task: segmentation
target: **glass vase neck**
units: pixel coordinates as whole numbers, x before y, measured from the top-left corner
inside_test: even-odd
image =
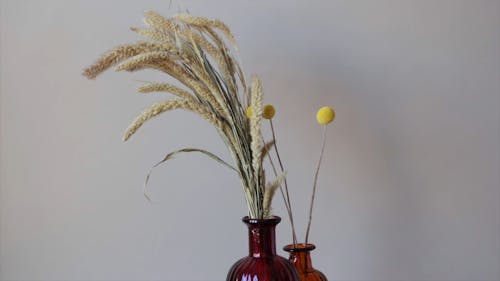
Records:
[[[310,252],[316,248],[314,244],[308,244],[300,243],[298,244],[292,244],[288,245],[283,248],[285,251],[289,252],[290,256],[290,262],[295,265],[299,273],[304,272],[304,273],[316,270],[313,268],[311,259]]]
[[[266,219],[254,219],[247,217],[243,217],[243,222],[248,226],[249,244],[249,256],[256,258],[265,257],[271,257],[276,255],[276,249],[275,228],[277,224],[281,221],[281,217],[273,216],[272,218]]]

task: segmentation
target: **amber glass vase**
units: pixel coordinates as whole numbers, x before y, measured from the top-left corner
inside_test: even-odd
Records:
[[[297,245],[290,244],[282,248],[290,254],[289,260],[295,267],[299,275],[301,281],[328,281],[325,275],[319,271],[313,268],[311,259],[310,252],[315,249],[315,245],[311,244],[295,244]]]
[[[280,222],[280,218],[276,216],[270,219],[251,219],[248,217],[243,217],[243,222],[248,226],[249,246],[249,255],[236,262],[231,268],[227,276],[227,281],[241,281],[245,280],[252,281],[256,280],[261,281],[300,281],[299,277],[293,265],[286,259],[276,254],[275,229],[276,225]]]

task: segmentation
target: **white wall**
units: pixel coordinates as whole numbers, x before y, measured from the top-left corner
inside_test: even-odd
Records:
[[[141,80],[159,80],[162,76],[148,72],[136,74],[107,73],[93,82],[80,77],[81,69],[110,47],[138,39],[128,28],[141,25],[142,11],[150,8],[167,15],[186,8],[194,14],[220,18],[231,26],[241,48],[241,56],[247,73],[259,73],[263,78],[267,101],[275,104],[278,110],[276,122],[281,150],[287,167],[299,233],[303,237],[312,175],[318,152],[320,130],[313,117],[321,105],[333,105],[339,115],[330,129],[325,161],[320,177],[312,240],[318,247],[313,256],[315,265],[333,280],[499,280],[500,248],[499,189],[500,1],[445,0],[419,1],[174,1],[169,9],[169,0],[157,1],[28,1],[0,1],[0,94],[0,280],[223,280],[231,263],[246,253],[246,228],[239,220],[246,213],[239,181],[230,172],[195,154],[179,158],[154,172],[150,188],[156,203],[150,204],[143,198],[141,189],[146,170],[166,152],[186,146],[205,148],[229,157],[216,133],[195,115],[182,112],[169,113],[148,124],[128,143],[121,143],[122,131],[141,109],[161,96],[143,96],[133,93]],[[278,229],[279,246],[289,243],[289,227],[285,219]],[[285,218],[281,201],[275,201],[276,213]]]

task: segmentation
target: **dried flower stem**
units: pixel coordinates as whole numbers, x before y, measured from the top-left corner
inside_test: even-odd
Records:
[[[309,217],[306,234],[305,241],[306,245],[308,243],[310,230],[311,225],[313,208],[316,190],[318,176],[323,156],[326,140],[327,125],[324,125],[323,128],[322,140],[320,156],[316,167],[315,176],[314,174],[313,188],[310,207],[309,212]]]
[[[288,214],[291,225],[292,231],[292,236],[293,244],[295,245],[297,244],[297,240],[292,210],[290,197],[289,194],[287,182],[286,177],[283,181],[285,188],[286,200],[284,197],[285,204],[287,207]],[[269,119],[272,135],[274,143],[275,143],[274,147],[280,167],[282,174],[284,171],[284,167],[277,147],[277,143],[276,136],[272,119]],[[283,192],[282,187],[280,185],[280,189],[283,194]],[[272,165],[274,170],[274,165]]]
[[[289,205],[284,192],[283,189],[283,185],[280,185],[279,187],[286,210],[291,224],[292,232],[292,236],[293,244],[296,245],[297,243],[296,238],[296,234],[293,219],[291,207]],[[267,156],[275,176],[279,176],[273,160],[270,154],[267,155]]]

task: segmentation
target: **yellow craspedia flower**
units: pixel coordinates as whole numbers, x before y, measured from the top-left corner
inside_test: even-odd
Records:
[[[275,107],[274,109],[273,105],[268,104],[263,107],[263,115],[262,113],[263,118],[268,119],[272,119],[274,117],[275,113]]]
[[[247,106],[246,113],[247,118],[251,118],[252,114],[252,109],[250,106],[248,108]]]
[[[333,120],[335,117],[335,111],[330,107],[326,106],[319,109],[316,116],[318,123],[322,125],[326,125],[333,121]]]

